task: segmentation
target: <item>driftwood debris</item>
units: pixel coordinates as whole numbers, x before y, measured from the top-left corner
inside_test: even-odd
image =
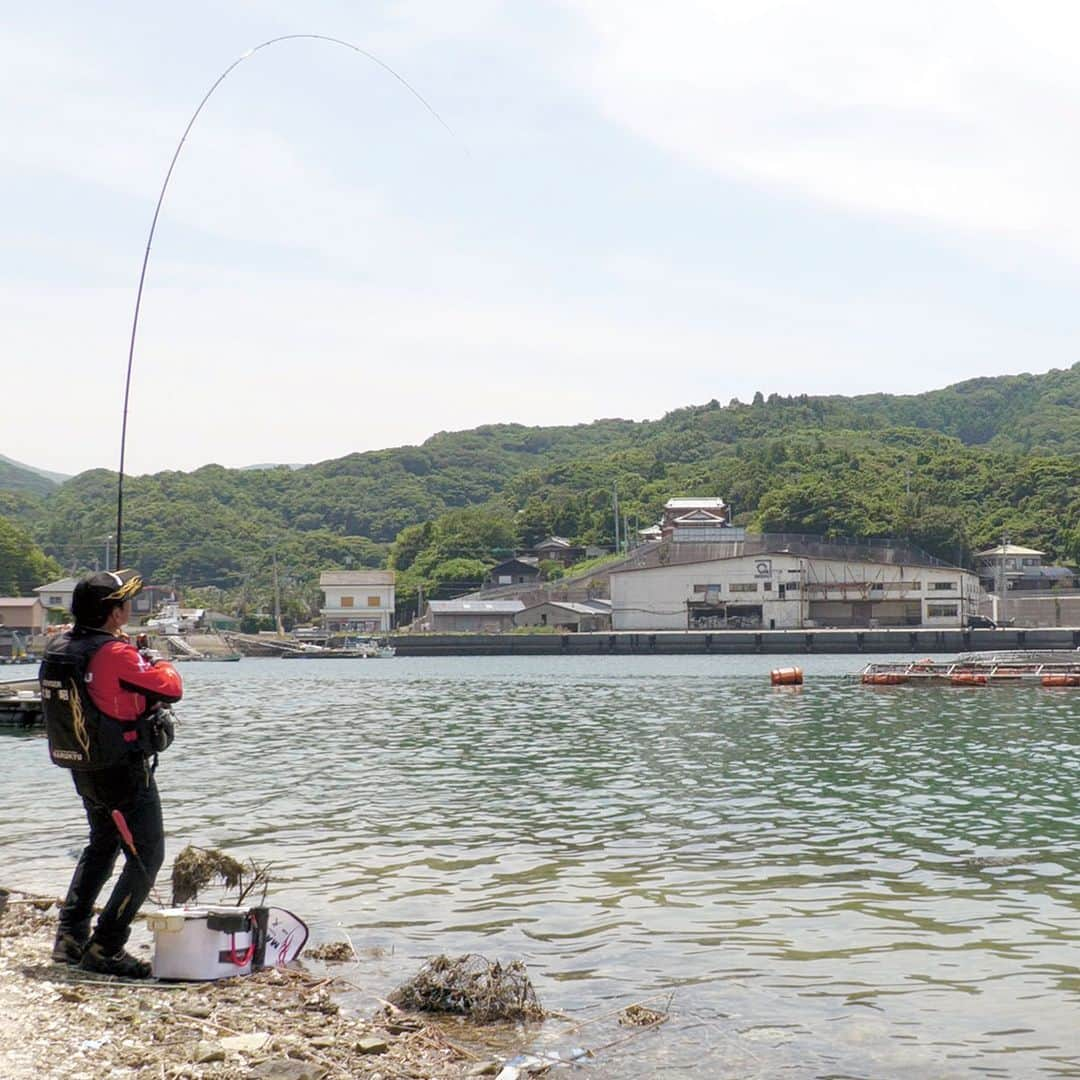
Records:
[[[240,906],[255,890],[260,889],[264,902],[270,881],[270,864],[260,864],[251,859],[244,863],[217,849],[187,845],[174,860],[171,878],[173,905],[183,905],[197,900],[199,892],[216,879],[228,890],[237,890],[236,904]]]
[[[505,966],[476,954],[465,954],[455,958],[440,955],[429,960],[413,978],[395,990],[388,998],[393,1005],[412,1011],[434,1013],[456,1013],[480,1022],[503,1020],[541,1020],[546,1016],[521,961],[514,961]]]

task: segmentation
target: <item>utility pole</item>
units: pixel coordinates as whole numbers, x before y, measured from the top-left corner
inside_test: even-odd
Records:
[[[423,615],[423,595],[424,591],[422,583],[418,583],[417,620],[421,620]]]
[[[280,596],[278,574],[276,558],[276,548],[272,550],[272,566],[274,601],[274,621],[276,631],[279,637],[285,636],[281,617],[280,604]]]
[[[105,537],[105,552],[104,569],[109,571],[110,565],[111,543],[114,535],[110,534]]]
[[[996,621],[1002,626],[1005,622],[1005,616],[1007,581],[1005,574],[1005,567],[1006,553],[1010,538],[1009,533],[1004,533],[1002,537],[1001,546],[997,567],[997,579],[998,609],[996,613]]]
[[[621,553],[620,539],[619,516],[619,510],[617,488],[617,484],[613,484],[613,504],[614,524],[615,554]]]

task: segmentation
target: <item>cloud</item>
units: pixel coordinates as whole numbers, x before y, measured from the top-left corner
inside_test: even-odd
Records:
[[[574,0],[591,31],[591,47],[578,52],[578,77],[606,117],[665,151],[720,174],[862,213],[918,220],[954,229],[1018,236],[1080,255],[1080,229],[1073,209],[1080,176],[1080,148],[1073,119],[1080,104],[1080,73],[1070,52],[1080,30],[1080,8],[1063,2],[1010,5],[967,0],[945,5],[925,0],[890,6],[851,0],[826,0],[809,6],[796,0],[760,0],[752,4],[682,1],[666,5],[620,0]]]
[[[261,53],[247,59],[211,97],[179,154],[158,227],[158,244],[206,237],[291,252],[322,254],[340,265],[369,266],[372,259],[364,244],[404,247],[425,243],[430,227],[419,225],[411,207],[398,204],[386,189],[393,171],[375,163],[386,157],[399,167],[401,155],[385,136],[400,114],[408,118],[410,142],[445,150],[448,138],[404,87],[366,58],[326,43],[287,43],[275,47],[283,56]],[[80,185],[80,197],[89,203],[89,187],[142,203],[137,225],[145,230],[177,142],[212,76],[187,73],[182,89],[165,80],[149,94],[133,72],[106,71],[60,35],[46,46],[32,34],[0,41],[0,93],[15,104],[0,121],[0,161],[8,173],[45,176]],[[243,257],[250,249],[234,248],[232,257]]]
[[[419,295],[381,286],[179,266],[149,296],[136,353],[128,431],[128,470],[136,473],[217,463],[233,466],[265,461],[309,462],[362,450],[420,442],[437,430],[461,430],[486,423],[573,424],[609,414],[644,420],[693,402],[751,398],[754,392],[801,393],[812,377],[816,393],[856,393],[880,390],[882,369],[890,368],[896,391],[941,384],[941,356],[976,352],[984,346],[979,330],[958,316],[937,315],[932,348],[901,338],[882,339],[868,351],[881,319],[900,326],[912,317],[902,301],[866,310],[708,279],[679,284],[709,298],[712,319],[688,321],[656,300],[656,289],[670,274],[670,267],[629,262],[622,270],[642,286],[641,301],[598,307],[589,301],[482,293],[451,285]],[[15,288],[0,299],[0,322],[11,328],[4,344],[31,386],[33,373],[48,364],[50,390],[32,394],[34,407],[13,413],[2,452],[46,468],[72,472],[95,466],[116,468],[131,290]],[[49,326],[47,340],[34,328]]]

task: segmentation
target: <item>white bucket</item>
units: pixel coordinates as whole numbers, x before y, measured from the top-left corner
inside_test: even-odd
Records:
[[[251,916],[247,910],[235,907],[165,908],[149,914],[145,919],[154,936],[153,977],[166,980],[213,980],[251,973],[254,950]]]

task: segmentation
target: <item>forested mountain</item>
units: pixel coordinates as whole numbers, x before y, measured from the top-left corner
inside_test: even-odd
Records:
[[[1054,558],[1080,561],[1080,363],[1065,371],[973,380],[920,395],[756,397],[751,404],[714,402],[675,411],[656,421],[601,420],[587,425],[547,428],[499,425],[436,435],[419,446],[357,454],[301,468],[230,470],[218,466],[130,478],[125,487],[124,559],[154,580],[229,588],[232,595],[266,579],[273,550],[301,607],[321,567],[383,565],[390,552],[404,586],[453,576],[445,565],[459,559],[458,571],[475,576],[496,551],[531,543],[552,532],[580,541],[612,543],[612,489],[631,524],[650,524],[671,495],[721,495],[735,506],[736,521],[762,529],[909,539],[950,560],[966,561],[971,551],[1009,531],[1016,541],[1045,550]],[[8,490],[0,472],[0,512],[26,525],[42,548],[69,569],[94,565],[115,527],[115,474],[95,469],[50,490]]]
[[[0,491],[18,491],[47,495],[56,488],[58,484],[64,481],[67,477],[37,469],[0,454]]]

